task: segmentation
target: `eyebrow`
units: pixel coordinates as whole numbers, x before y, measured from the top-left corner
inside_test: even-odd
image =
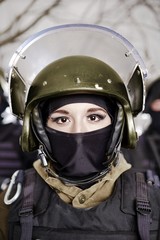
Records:
[[[104,111],[102,112],[107,113],[107,111],[105,109],[101,108],[97,107],[99,108],[89,108],[87,111],[87,113],[90,113],[98,111]],[[52,113],[52,114],[56,113],[65,114],[67,115],[70,114],[67,110],[61,109],[60,110],[56,110],[53,112]]]
[[[56,110],[51,113],[51,114],[58,113],[65,114],[69,114],[69,112],[65,110],[61,109],[63,110]]]
[[[89,108],[87,112],[91,112],[102,111],[106,113],[108,112],[104,109],[102,108],[90,108],[90,110]]]

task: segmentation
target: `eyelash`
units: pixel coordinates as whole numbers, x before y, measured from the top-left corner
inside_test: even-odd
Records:
[[[66,119],[67,121],[68,117],[62,116],[60,117],[53,118],[51,117],[52,122],[58,123],[59,120]]]
[[[87,119],[93,120],[90,118],[94,117],[99,119],[97,120],[101,120],[105,119],[106,116],[105,115],[97,114],[91,114],[87,116]],[[68,117],[64,116],[60,116],[62,117],[51,118],[52,122],[54,122],[58,124],[60,120],[61,121],[63,119],[65,119],[65,123],[67,121]]]
[[[86,117],[88,118],[95,117],[99,117],[97,118],[101,120],[105,119],[106,116],[105,115],[97,114],[92,114],[88,116]]]

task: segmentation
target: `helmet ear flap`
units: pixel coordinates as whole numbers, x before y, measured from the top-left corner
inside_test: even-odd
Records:
[[[31,151],[35,150],[39,148],[40,143],[45,147],[46,147],[48,151],[51,151],[49,140],[45,131],[44,126],[41,119],[41,114],[38,108],[38,106],[37,106],[33,109],[31,117],[28,117],[28,115],[25,116],[22,131],[22,135],[20,139],[20,143],[23,151]],[[29,128],[29,132],[28,130]]]
[[[20,74],[17,70],[16,68],[13,68],[11,76],[10,87],[10,103],[12,110],[12,112],[20,118],[22,119],[23,117],[25,106],[25,97],[26,87],[24,83],[24,80]]]
[[[22,148],[23,151],[30,152],[38,149],[39,147],[39,143],[37,138],[36,138],[34,129],[32,125],[33,125],[31,120],[29,116],[30,115],[26,115],[23,120],[22,133],[22,134],[20,138],[20,144]]]
[[[116,150],[117,153],[117,148],[119,148],[119,146],[121,143],[122,138],[123,134],[124,122],[124,113],[121,105],[117,103],[118,109],[115,123],[113,129],[112,136],[111,140],[109,144],[109,148],[108,155],[110,155],[114,154],[115,150]]]
[[[135,128],[132,114],[128,111],[126,115],[125,112],[122,107],[121,104],[117,103],[118,108],[115,125],[114,124],[112,135],[112,137],[110,141],[109,146],[108,156],[114,157],[114,153],[115,153],[120,150],[120,147],[133,148],[135,147],[137,140],[137,135],[135,131]]]
[[[127,87],[129,92],[130,100],[132,111],[132,113],[134,117],[138,115],[137,114],[143,110],[144,106],[144,86],[143,79],[140,68],[141,67],[137,66],[129,82]]]
[[[45,146],[49,152],[51,152],[51,148],[48,137],[45,131],[44,126],[42,122],[42,118],[41,113],[38,108],[38,106],[37,106],[33,109],[32,118],[32,124],[35,135],[39,141],[40,142],[44,145],[45,143]]]

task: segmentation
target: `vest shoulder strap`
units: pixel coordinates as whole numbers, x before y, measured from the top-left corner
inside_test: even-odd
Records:
[[[34,169],[29,169],[25,175],[24,182],[23,191],[23,195],[22,206],[19,212],[20,221],[21,225],[21,240],[25,240],[32,239],[33,218],[33,212],[34,194],[35,177],[35,173],[36,174]]]
[[[122,175],[122,203],[121,201],[122,207],[122,211],[126,213],[126,214],[135,215],[137,220],[137,226],[139,234],[141,240],[149,240],[150,238],[150,233],[151,223],[153,219],[152,220],[153,217],[155,221],[159,221],[159,211],[156,210],[160,208],[158,207],[157,202],[160,201],[160,192],[159,185],[154,183],[151,184],[149,177],[148,179],[148,173],[135,170],[136,169],[131,169]],[[157,179],[157,176],[154,177]],[[151,176],[151,172],[150,174],[149,176]]]
[[[136,205],[137,221],[138,229],[141,240],[149,240],[150,238],[150,232],[149,234],[150,229],[151,211],[151,206],[150,202],[148,198],[148,193],[147,184],[143,173],[139,172],[137,172],[136,175]]]

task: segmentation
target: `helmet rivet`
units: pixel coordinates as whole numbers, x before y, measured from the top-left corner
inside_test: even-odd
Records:
[[[19,55],[21,59],[26,59],[26,56],[22,54],[17,51],[16,50],[17,55]]]
[[[101,78],[103,78],[103,74],[100,73],[98,77]]]
[[[124,54],[126,55],[124,56],[128,57],[133,53],[134,49],[132,49]]]
[[[15,74],[13,73],[11,74],[12,78],[15,78]]]
[[[43,84],[43,86],[46,86],[47,85],[47,81],[44,81]]]
[[[107,79],[107,81],[110,85],[112,82],[112,80],[111,79]]]
[[[102,90],[103,88],[104,87],[100,87],[99,84],[95,84],[95,88],[99,90]]]
[[[81,81],[79,77],[77,77],[76,80],[77,84],[81,83]]]
[[[137,74],[140,75],[141,73],[141,71],[139,70],[137,70]]]

